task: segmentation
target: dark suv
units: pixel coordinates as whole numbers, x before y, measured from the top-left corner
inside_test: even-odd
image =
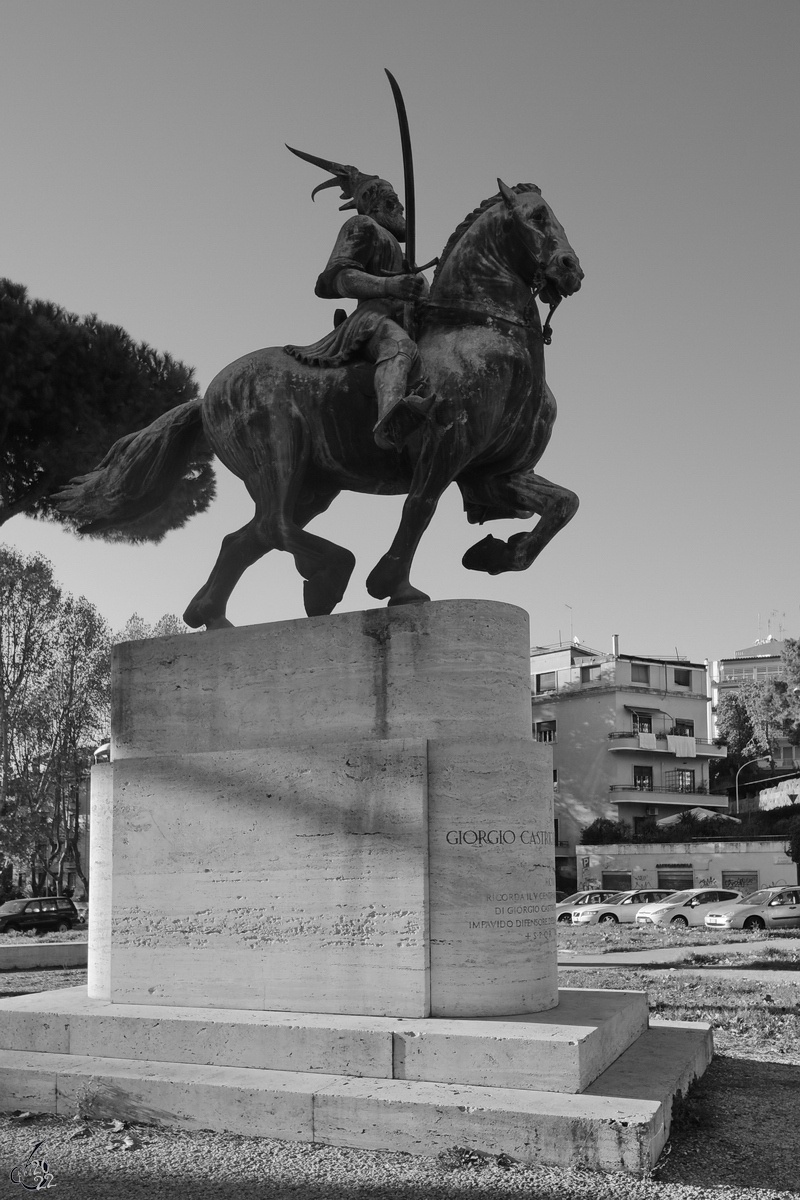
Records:
[[[17,931],[34,933],[55,930],[61,932],[69,931],[73,926],[80,923],[80,917],[72,900],[65,897],[42,897],[8,901],[0,906],[0,932]]]

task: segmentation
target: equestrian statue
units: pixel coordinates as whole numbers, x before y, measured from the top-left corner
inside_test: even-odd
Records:
[[[183,618],[190,627],[227,627],[226,603],[243,572],[273,548],[290,552],[304,581],[304,605],[308,616],[329,614],[342,599],[355,564],[353,553],[305,528],[343,489],[372,494],[407,494],[400,523],[390,547],[366,579],[369,594],[397,606],[431,599],[409,581],[414,554],[444,491],[453,481],[460,488],[468,521],[540,517],[534,528],[503,541],[487,535],[465,552],[463,566],[492,574],[526,569],[579,507],[575,493],[536,474],[535,468],[548,443],[556,414],[555,399],[545,381],[544,351],[555,306],[580,288],[584,273],[560,223],[534,184],[503,184],[457,226],[437,261],[430,289],[414,258],[413,170],[405,107],[395,80],[389,75],[401,125],[407,213],[390,183],[349,166],[295,150],[294,154],[332,174],[311,193],[338,185],[350,216],[316,285],[317,296],[358,300],[350,316],[338,310],[333,331],[315,345],[263,348],[239,358],[214,377],[203,398],[178,405],[147,427],[118,441],[95,470],[72,481],[58,496],[60,509],[78,524],[80,533],[116,538],[159,539],[168,497],[179,487],[200,447],[212,450],[245,484],[255,504],[255,515],[243,528],[226,536],[209,579],[188,606]],[[550,313],[543,328],[536,298],[549,305]]]

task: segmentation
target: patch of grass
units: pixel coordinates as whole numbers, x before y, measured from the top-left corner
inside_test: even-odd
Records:
[[[732,952],[726,955],[711,955],[689,951],[681,964],[714,967],[726,967],[751,970],[800,970],[800,942],[797,949],[790,950],[782,947],[773,947],[768,945],[756,952]]]
[[[0,933],[0,945],[12,945],[25,944],[29,942],[46,943],[58,943],[68,941],[86,941],[88,936],[88,925],[82,925],[64,933],[48,932],[44,934],[17,932],[6,932]]]
[[[768,943],[771,938],[778,936],[796,939],[800,950],[800,930],[782,930],[777,933],[766,931],[746,932],[739,930],[711,930],[704,927],[643,927],[632,924],[612,924],[577,926],[557,923],[557,943],[559,952],[573,952],[589,954],[617,953],[627,951],[656,949],[679,946],[701,946],[760,941]]]
[[[697,976],[688,979],[685,973],[675,970],[652,972],[642,969],[604,968],[559,971],[559,986],[564,987],[621,990],[643,990],[648,992],[651,1018],[684,1021],[705,1021],[713,1026],[716,1050],[786,1061],[800,1060],[800,1010],[796,985],[760,979],[747,980]]]

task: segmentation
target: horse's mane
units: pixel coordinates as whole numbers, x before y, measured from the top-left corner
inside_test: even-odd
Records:
[[[456,228],[448,240],[443,250],[433,276],[434,282],[455,247],[465,233],[478,218],[491,207],[503,199],[502,194],[499,192],[481,202],[479,206],[466,216]],[[541,195],[541,190],[538,186],[531,183],[519,183],[509,190],[518,195],[531,192],[535,192]]]

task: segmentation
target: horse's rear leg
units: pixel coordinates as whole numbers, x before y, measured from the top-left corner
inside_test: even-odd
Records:
[[[226,617],[226,607],[235,586],[246,569],[273,548],[261,535],[258,522],[256,517],[245,526],[224,538],[217,561],[208,580],[191,601],[184,614],[183,620],[192,628],[198,628],[204,625],[208,629],[230,627],[232,623]]]
[[[308,616],[328,615],[343,597],[356,562],[352,552],[317,535],[309,534],[304,528],[315,516],[326,510],[339,491],[336,487],[312,489],[306,485],[299,495],[294,510],[294,522],[286,529],[284,548],[293,554],[298,571],[305,579],[303,590],[305,610]]]
[[[259,512],[246,526],[224,538],[218,559],[207,582],[191,602],[184,615],[185,622],[194,628],[204,625],[209,629],[232,626],[225,614],[228,601],[243,572],[271,549],[280,548],[295,553],[295,560],[301,575],[310,572],[303,589],[307,615],[327,615],[342,598],[356,560],[350,551],[302,531],[302,527],[327,508],[338,493],[336,488],[303,490],[295,503],[294,522],[281,520]],[[275,497],[266,493],[266,488],[260,503],[276,509]]]
[[[462,562],[467,569],[483,571],[493,575],[509,571],[521,571],[527,569],[550,541],[573,517],[579,505],[579,499],[575,493],[536,474],[532,469],[487,480],[484,487],[471,483],[469,488],[470,502],[475,511],[484,503],[489,517],[514,516],[540,514],[540,519],[533,530],[514,535],[506,542],[489,535],[473,546],[463,555]]]
[[[308,479],[309,445],[308,431],[301,420],[291,420],[281,429],[276,440],[279,452],[273,455],[265,454],[259,471],[247,479],[248,488],[256,502],[256,523],[260,537],[270,546],[291,553],[298,571],[304,579],[304,605],[308,616],[328,615],[343,596],[355,564],[355,556],[347,549],[303,529],[304,525],[328,506],[340,489],[327,482]]]

